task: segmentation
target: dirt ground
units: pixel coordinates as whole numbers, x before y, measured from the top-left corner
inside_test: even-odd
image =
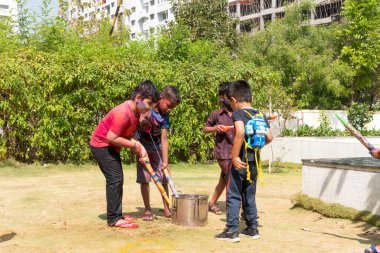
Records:
[[[293,253],[303,252],[361,252],[372,243],[380,243],[379,229],[366,223],[321,217],[319,214],[301,209],[292,209],[290,197],[301,190],[301,172],[265,174],[265,182],[263,187],[258,187],[257,201],[259,214],[261,240],[253,240],[242,237],[240,243],[221,242],[213,239],[214,235],[222,231],[225,225],[225,215],[217,215],[209,213],[207,226],[195,228],[184,227],[171,224],[171,220],[163,217],[161,198],[153,183],[151,185],[152,205],[156,218],[153,222],[138,220],[139,228],[132,230],[107,227],[105,219],[105,179],[96,165],[79,166],[69,165],[50,165],[46,166],[0,167],[0,252],[44,253],[67,252],[86,253],[117,252],[121,253],[130,252],[285,252]],[[219,171],[217,165],[199,165],[179,164],[172,166],[174,182],[178,190],[184,193],[211,195],[218,179]],[[138,184],[135,183],[135,166],[124,166],[125,176],[123,206],[123,211],[131,215],[143,216],[143,205]],[[220,205],[224,210],[225,203],[223,194]]]

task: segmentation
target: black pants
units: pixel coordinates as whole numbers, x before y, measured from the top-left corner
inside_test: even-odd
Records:
[[[107,221],[108,225],[113,226],[118,220],[122,218],[122,208],[123,186],[123,173],[120,155],[120,153],[116,152],[114,148],[110,146],[98,148],[90,146],[91,150],[97,161],[101,170],[104,175],[106,179],[106,190],[107,212]]]

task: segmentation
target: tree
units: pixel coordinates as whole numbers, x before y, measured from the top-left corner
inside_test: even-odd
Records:
[[[349,96],[346,87],[351,80],[352,76],[352,71],[346,63],[337,59],[336,35],[336,30],[335,26],[327,27],[315,27],[310,24],[310,13],[313,9],[313,5],[308,1],[301,1],[288,6],[285,11],[286,15],[283,19],[278,19],[267,25],[265,30],[261,31],[241,40],[243,42],[240,48],[240,52],[239,56],[248,61],[252,61],[259,67],[267,66],[269,68],[281,73],[281,89],[297,101],[296,107],[303,108],[335,109],[341,107],[343,99]]]
[[[191,36],[192,41],[200,39],[221,42],[231,48],[235,48],[237,43],[236,21],[229,17],[227,10],[228,4],[228,0],[214,0],[212,1],[208,0],[172,0],[173,9],[176,22],[180,25],[184,25],[190,28]]]
[[[352,83],[352,93],[351,102],[361,98],[371,105],[376,102],[374,99],[379,96],[379,86],[378,77],[380,73],[380,0],[363,0],[359,1],[351,0],[346,0],[344,4],[343,14],[347,22],[340,34],[340,38],[342,42],[342,47],[340,55],[341,59],[354,68],[355,72],[355,77]],[[377,94],[373,93],[377,90]]]
[[[367,123],[371,122],[373,118],[373,112],[369,110],[369,109],[368,105],[364,104],[357,103],[353,103],[352,108],[351,106],[348,110],[348,117],[347,115],[348,120],[355,128],[359,130],[363,130],[363,129]]]

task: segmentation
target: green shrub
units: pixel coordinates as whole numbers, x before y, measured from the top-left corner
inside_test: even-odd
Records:
[[[348,110],[348,117],[347,115],[348,120],[352,125],[354,127],[360,131],[363,130],[364,126],[372,120],[373,116],[373,112],[371,112],[368,105],[360,103],[353,103],[351,107]]]

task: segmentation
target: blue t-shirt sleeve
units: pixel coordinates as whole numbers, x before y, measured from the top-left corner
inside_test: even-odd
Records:
[[[171,125],[170,124],[170,119],[169,114],[165,114],[167,115],[163,115],[163,120],[160,127],[162,129],[170,129]]]

